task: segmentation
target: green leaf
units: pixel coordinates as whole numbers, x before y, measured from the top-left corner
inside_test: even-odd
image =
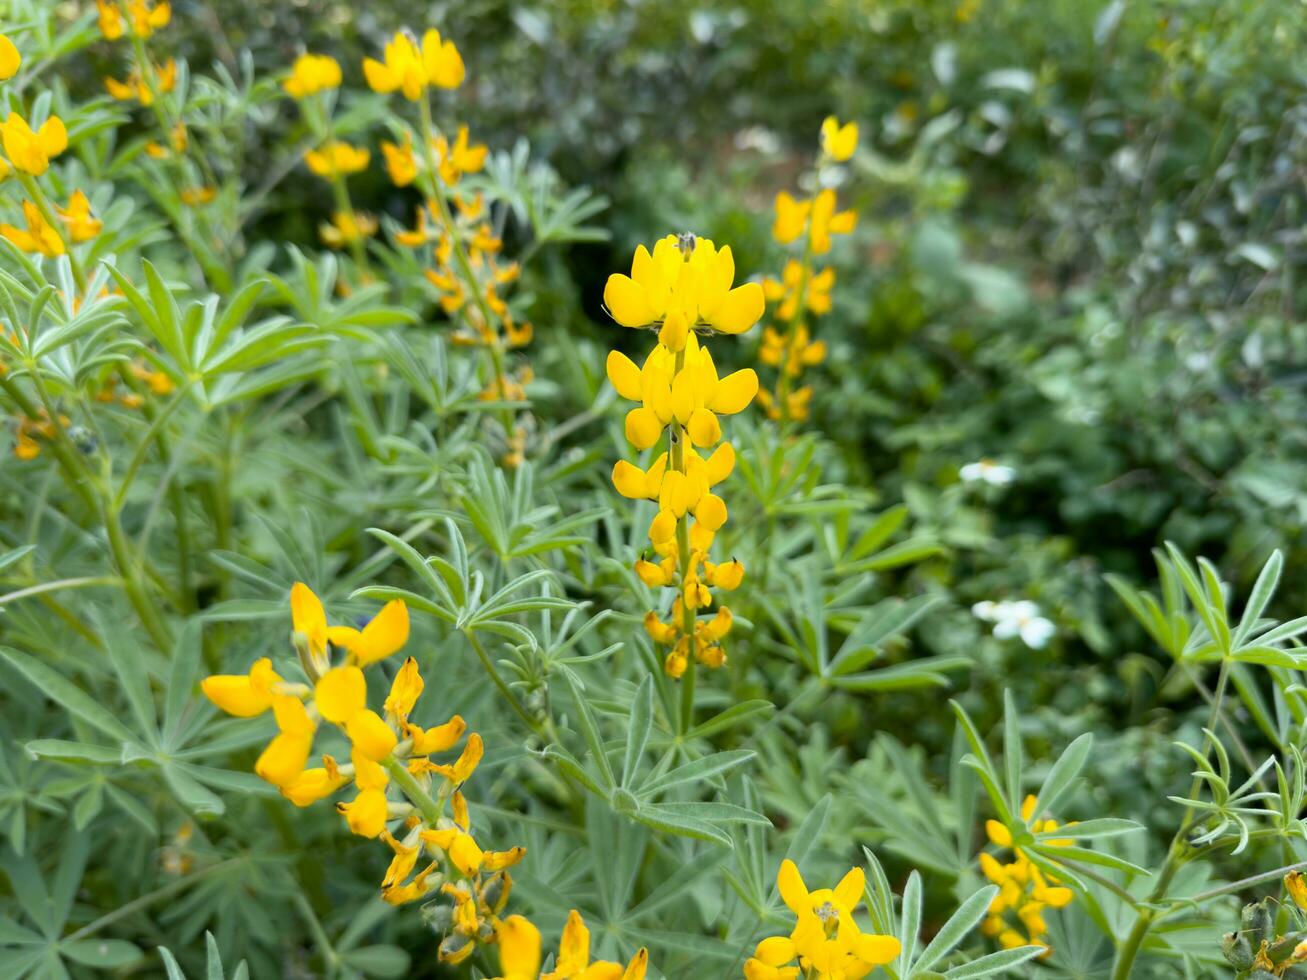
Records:
[[[646,674],[641,680],[633,697],[627,741],[624,753],[621,782],[622,788],[629,788],[633,781],[650,734],[652,723],[652,685],[650,676]]]
[[[106,970],[123,967],[135,962],[143,957],[143,951],[130,942],[121,939],[103,938],[92,938],[72,942],[62,943],[59,948],[62,954],[73,961],[86,966]]]
[[[111,713],[90,695],[52,669],[27,655],[8,648],[0,648],[0,655],[26,676],[29,681],[48,697],[60,704],[69,711],[110,737],[124,743],[137,742],[136,737]]]
[[[998,891],[997,886],[988,885],[971,895],[949,918],[922,952],[920,957],[914,965],[915,970],[926,970],[933,967],[959,944],[980,922],[986,915],[989,905]]]
[[[359,970],[366,975],[385,978],[408,976],[411,960],[410,955],[403,949],[395,945],[381,944],[362,947],[340,953],[339,957],[342,962]]]

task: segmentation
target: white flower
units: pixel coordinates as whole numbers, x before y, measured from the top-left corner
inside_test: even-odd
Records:
[[[1006,601],[999,602],[984,601],[974,604],[971,611],[978,619],[995,624],[992,632],[995,637],[1001,639],[1019,638],[1031,649],[1042,649],[1055,634],[1056,628],[1050,620],[1042,616],[1038,605],[1028,600]]]
[[[997,463],[989,459],[983,459],[964,465],[960,471],[960,476],[963,481],[970,482],[982,481],[994,486],[1005,486],[1011,483],[1016,477],[1016,471],[1013,467]]]

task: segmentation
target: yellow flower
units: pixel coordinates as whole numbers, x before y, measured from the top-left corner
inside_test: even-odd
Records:
[[[607,961],[590,961],[590,933],[579,913],[574,909],[570,913],[564,929],[554,970],[541,976],[540,980],[622,980],[643,980],[646,974],[648,957],[647,949],[640,948],[624,970],[620,964]]]
[[[673,352],[683,348],[688,331],[701,324],[723,333],[740,334],[753,326],[761,316],[766,305],[760,284],[748,283],[732,288],[735,270],[729,245],[718,251],[710,240],[672,235],[657,241],[651,254],[642,244],[636,250],[630,275],[611,274],[605,287],[604,302],[613,318],[625,327],[643,327],[659,321],[664,323],[660,341]]]
[[[469,144],[469,131],[467,126],[461,125],[458,130],[453,145],[449,144],[443,135],[437,137],[434,145],[439,161],[440,177],[445,184],[451,186],[458,183],[464,174],[478,172],[483,168],[488,149],[484,144]]]
[[[322,91],[338,88],[342,81],[342,73],[338,62],[330,56],[306,53],[299,56],[293,64],[290,75],[283,83],[284,90],[294,99],[302,99]]]
[[[307,151],[305,155],[306,164],[314,174],[328,179],[360,172],[366,168],[370,160],[370,153],[366,148],[356,147],[344,141],[333,140],[318,149]]]
[[[205,678],[201,683],[202,691],[215,705],[228,714],[240,717],[253,717],[265,712],[273,706],[274,686],[282,682],[282,678],[272,669],[271,659],[261,658],[255,662],[247,675],[215,675]]]
[[[382,62],[369,58],[365,59],[363,65],[366,80],[370,88],[379,93],[389,93],[398,90],[410,101],[416,101],[429,85],[447,89],[458,88],[465,76],[465,69],[461,56],[452,41],[443,40],[436,29],[428,29],[423,36],[420,47],[413,36],[405,32],[397,32],[385,46]]]
[[[0,81],[7,80],[15,75],[21,65],[21,56],[17,48],[8,36],[0,33]]]
[[[216,197],[216,188],[209,186],[198,186],[183,189],[180,195],[181,201],[188,206],[204,205],[212,202]]]
[[[852,915],[861,901],[866,879],[860,869],[852,869],[834,889],[808,890],[796,866],[787,859],[782,865],[777,878],[781,896],[796,917],[796,925],[790,936],[771,937],[759,943],[752,958],[745,964],[744,973],[749,980],[771,980],[808,975],[823,978],[861,978],[879,965],[889,963],[900,954],[900,942],[892,937],[862,933]],[[786,965],[797,959],[798,969]]]
[[[120,82],[111,77],[104,78],[105,88],[114,99],[121,101],[137,100],[143,107],[152,105],[156,94],[138,70],[133,69],[126,79]],[[177,66],[175,60],[171,58],[156,69],[156,85],[159,93],[170,93],[175,87],[177,79]]]
[[[356,753],[376,762],[380,762],[389,756],[397,745],[398,739],[395,733],[376,712],[363,708],[354,712],[345,722],[345,729]]]
[[[425,684],[418,670],[417,663],[413,657],[408,657],[397,673],[384,706],[386,713],[402,722],[406,721],[422,692]]]
[[[1045,908],[1063,908],[1072,901],[1075,894],[1033,864],[1020,848],[1014,848],[1012,831],[999,821],[988,820],[985,825],[986,834],[997,847],[1014,849],[1014,861],[1002,864],[991,854],[982,852],[978,858],[982,874],[1000,888],[982,925],[982,932],[997,939],[1000,945],[1011,948],[1029,943],[1048,947],[1044,937],[1049,929],[1043,914]],[[1028,795],[1023,801],[1019,816],[1034,834],[1051,832],[1058,828],[1057,822],[1050,819],[1036,819],[1038,804],[1036,796]],[[1070,844],[1069,839],[1047,841],[1053,845]]]
[[[402,145],[383,140],[381,146],[388,175],[393,183],[399,187],[406,187],[415,180],[419,171],[418,162],[413,148],[411,135],[405,132]]]
[[[71,196],[67,209],[59,209],[59,215],[68,227],[69,235],[73,242],[84,242],[96,236],[102,231],[102,222],[92,216],[88,199],[82,191],[78,190]]]
[[[541,962],[541,937],[539,931],[531,922],[521,915],[512,915],[497,923],[495,933],[498,946],[501,975],[494,980],[538,980]]]
[[[330,642],[349,651],[351,661],[362,667],[366,667],[387,657],[401,649],[408,640],[410,625],[408,610],[402,599],[388,601],[381,609],[361,630],[350,627],[332,627],[329,631]]]
[[[1307,911],[1307,881],[1301,871],[1292,871],[1285,876],[1283,880],[1284,887],[1296,905],[1303,911]]]
[[[378,837],[385,829],[389,807],[385,790],[389,783],[389,777],[383,766],[356,751],[352,752],[351,761],[355,768],[355,785],[359,792],[353,801],[337,803],[337,811],[345,817],[351,832],[364,837]]]
[[[412,740],[414,756],[423,756],[446,751],[456,744],[466,730],[466,723],[461,716],[455,715],[447,723],[424,730],[418,726],[405,724],[404,728],[406,737]]]
[[[811,209],[811,202],[797,200],[785,190],[777,194],[775,201],[776,216],[772,233],[776,241],[781,244],[787,244],[799,238],[804,232]]]
[[[154,5],[147,0],[128,0],[127,6],[133,33],[143,39],[148,38],[157,30],[162,28],[170,22],[171,12],[170,4],[165,2]],[[117,0],[96,0],[100,29],[106,40],[116,40],[124,34],[124,28],[122,10]]]
[[[821,128],[821,141],[824,152],[837,162],[844,162],[851,158],[856,149],[858,137],[858,128],[856,122],[849,122],[841,125],[835,116],[829,116],[823,122]]]
[[[351,717],[365,708],[367,693],[366,681],[360,668],[351,664],[330,669],[317,681],[314,692],[314,700],[319,712],[325,720],[337,724],[346,724]]]
[[[280,788],[296,782],[303,772],[310,752],[316,727],[299,698],[292,695],[274,695],[272,705],[279,731],[256,761],[255,772],[266,781]]]
[[[833,189],[828,188],[821,191],[813,201],[811,220],[811,249],[816,254],[824,254],[831,249],[831,234],[851,234],[856,224],[856,213],[850,210],[836,213],[836,195]]]
[[[50,159],[62,153],[67,148],[67,132],[63,121],[57,116],[52,115],[34,132],[26,120],[16,112],[11,112],[0,128],[0,139],[9,162],[19,171],[35,176],[43,175],[48,168]]]
[[[66,251],[64,242],[55,228],[46,222],[39,209],[29,201],[24,201],[22,205],[26,229],[22,229],[9,224],[0,224],[0,235],[12,243],[24,252],[52,257],[63,255]]]
[[[346,784],[348,780],[329,757],[324,757],[332,763],[326,767],[304,770],[298,777],[279,788],[280,793],[297,806],[303,808],[329,796]]]
[[[378,226],[377,220],[371,216],[357,211],[351,213],[338,211],[333,213],[331,222],[319,225],[319,233],[323,242],[332,248],[340,248],[350,243],[368,238],[376,233]]]
[[[432,770],[444,776],[456,785],[460,785],[470,777],[482,758],[484,751],[483,741],[479,734],[473,733],[469,737],[464,749],[459,758],[453,765],[440,765],[432,766]]]

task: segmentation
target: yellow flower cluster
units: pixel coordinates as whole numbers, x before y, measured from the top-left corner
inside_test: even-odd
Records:
[[[1000,889],[991,904],[981,929],[984,934],[995,938],[1006,949],[1029,944],[1048,947],[1045,937],[1049,929],[1043,913],[1046,908],[1061,908],[1072,902],[1073,892],[1033,864],[1019,847],[1014,847],[1011,831],[999,821],[989,820],[984,827],[992,844],[1001,848],[1013,848],[1014,861],[1004,864],[985,851],[979,855],[980,867],[985,876]],[[1038,808],[1037,798],[1029,794],[1022,803],[1021,817],[1029,826],[1031,833],[1047,833],[1058,829],[1058,823],[1051,819],[1034,819]],[[1070,845],[1071,840],[1055,839],[1051,843],[1056,846]]]
[[[290,75],[283,83],[283,87],[287,94],[296,99],[303,99],[321,92],[338,88],[342,82],[342,73],[338,62],[330,56],[306,53],[298,57],[293,64]]]
[[[775,304],[771,324],[765,326],[758,355],[761,362],[778,370],[775,389],[760,391],[758,400],[773,420],[802,420],[808,418],[813,391],[810,385],[794,387],[804,368],[820,364],[828,354],[825,342],[812,340],[809,318],[826,314],[831,309],[831,294],[835,280],[834,268],[817,269],[815,258],[831,251],[832,235],[852,232],[857,220],[853,211],[837,211],[836,191],[825,187],[806,200],[799,200],[783,190],[776,196],[773,236],[782,246],[801,241],[801,257],[788,259],[779,279],[769,278],[762,284],[768,301]],[[856,150],[858,131],[855,123],[839,124],[835,117],[827,117],[821,128],[822,151],[817,166],[848,161]]]
[[[171,8],[168,2],[153,3],[149,0],[128,0],[125,4],[117,0],[95,0],[101,33],[108,40],[116,40],[122,37],[128,28],[134,36],[147,40],[155,31],[167,26],[171,18]],[[127,14],[124,18],[124,8]]]
[[[450,751],[465,734],[466,724],[457,714],[443,724],[424,729],[409,718],[425,685],[414,658],[408,658],[396,674],[380,712],[368,707],[368,688],[364,670],[401,650],[410,633],[407,607],[400,599],[388,603],[362,628],[329,625],[321,602],[306,585],[296,582],[291,591],[293,640],[307,683],[287,681],[276,673],[267,657],[256,662],[246,675],[213,675],[202,682],[203,693],[223,711],[242,718],[273,712],[278,732],[255,763],[255,771],[297,806],[306,807],[353,783],[355,796],[336,805],[353,834],[384,840],[394,855],[381,883],[381,897],[395,905],[419,899],[436,889],[453,900],[452,931],[441,946],[440,958],[455,962],[469,956],[475,944],[493,939],[492,917],[502,908],[512,885],[506,870],[526,854],[522,847],[500,852],[484,851],[471,833],[468,805],[461,789],[483,756],[481,736],[470,733],[458,758],[451,763],[435,763],[430,756]],[[349,744],[350,762],[344,765],[323,754],[321,767],[307,768],[318,728],[322,721],[338,727]],[[433,857],[425,868],[413,874],[423,854]],[[331,654],[343,650],[343,662],[333,665]]]
[[[507,352],[529,345],[534,332],[531,323],[516,321],[501,292],[521,274],[517,263],[501,263],[502,241],[494,229],[482,195],[469,193],[459,187],[464,176],[482,171],[489,151],[485,145],[472,143],[467,125],[459,125],[453,138],[434,131],[426,99],[422,99],[422,125],[415,142],[414,133],[405,130],[398,142],[381,141],[388,176],[398,188],[417,184],[425,198],[417,208],[415,226],[395,234],[396,245],[430,251],[430,265],[423,271],[445,314],[461,321],[451,338],[454,343],[484,348],[490,373],[480,397],[485,401],[522,402],[533,373],[525,361],[513,369],[507,362]],[[428,87],[455,89],[465,78],[465,66],[455,44],[431,28],[419,41],[404,32],[397,33],[385,47],[383,62],[367,59],[363,66],[368,85],[380,94],[400,90],[411,102],[422,98]],[[505,449],[503,464],[515,467],[524,459],[526,431],[507,411],[503,414]]]
[[[177,79],[177,65],[174,59],[170,58],[161,65],[154,66],[153,86],[145,74],[134,68],[123,82],[107,76],[103,81],[107,91],[115,99],[121,101],[136,101],[147,108],[153,104],[157,93],[164,94],[174,90]]]
[[[644,246],[637,247],[630,275],[614,274],[608,278],[603,300],[616,322],[631,328],[658,327],[658,343],[639,367],[623,353],[612,350],[607,359],[607,375],[620,396],[640,404],[625,417],[627,439],[641,452],[656,445],[667,431],[667,447],[646,471],[624,459],[615,465],[611,479],[624,498],[657,500],[659,509],[648,532],[656,561],[641,557],[635,567],[642,580],[651,587],[674,586],[676,590],[669,623],[650,610],[644,623],[654,642],[673,647],[665,660],[666,672],[680,678],[691,661],[719,668],[727,659],[720,642],[732,625],[731,611],[723,605],[711,618],[700,619],[698,611],[712,605],[711,587],[729,591],[739,586],[745,570],[738,560],[716,565],[708,558],[714,536],[727,520],[727,505],[713,490],[734,469],[735,453],[731,443],[723,441],[719,417],[744,411],[758,391],[758,379],[750,368],[720,378],[710,352],[699,340],[699,332],[739,334],[755,325],[765,307],[761,286],[754,282],[733,287],[735,268],[729,245],[718,250],[712,241],[687,234],[662,238],[650,253]]]
[[[37,179],[46,173],[52,160],[64,152],[69,144],[65,123],[56,115],[51,115],[35,128],[18,112],[12,110],[0,125],[0,142],[4,155],[0,160],[0,180],[15,172],[28,198],[21,201],[22,225],[0,222],[0,236],[24,252],[50,257],[65,255],[72,244],[89,241],[100,234],[103,223],[92,214],[89,199],[80,189],[72,192],[66,207],[61,207],[49,200]],[[21,57],[8,38],[0,34],[0,79],[13,77],[21,63]]]
[[[574,908],[570,912],[561,938],[559,951],[552,971],[541,973],[542,947],[540,931],[529,920],[520,915],[510,916],[497,923],[496,936],[499,947],[501,975],[493,980],[645,980],[648,963],[647,948],[640,948],[625,967],[612,961],[590,960],[590,933],[579,913]]]
[[[171,378],[162,372],[151,368],[141,359],[132,362],[129,368],[131,375],[141,382],[150,393],[157,396],[164,396],[174,392],[175,386]],[[141,407],[145,400],[143,396],[135,391],[120,392],[118,388],[119,376],[111,373],[95,396],[96,400],[102,403],[116,402],[126,408],[133,409]]]
[[[452,41],[444,40],[436,29],[427,29],[420,42],[408,32],[397,32],[385,46],[382,62],[368,57],[362,65],[369,88],[384,94],[398,90],[410,101],[417,101],[430,86],[451,90],[460,86],[465,76],[465,68],[460,54]]]
[[[900,954],[901,944],[894,937],[863,933],[852,915],[862,900],[866,877],[860,868],[851,869],[833,889],[808,890],[796,865],[786,858],[777,876],[781,898],[796,916],[796,924],[790,935],[770,937],[759,942],[753,957],[744,963],[744,976],[750,980],[859,980],[880,965],[892,962]]]

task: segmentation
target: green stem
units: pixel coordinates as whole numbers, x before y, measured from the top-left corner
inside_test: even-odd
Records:
[[[498,396],[502,399],[506,394],[504,356],[500,345],[501,327],[499,319],[490,308],[473,269],[463,241],[458,232],[447,198],[446,189],[432,148],[435,132],[428,98],[424,96],[419,102],[423,156],[431,200],[436,203],[439,218],[449,238],[457,266],[467,288],[485,323],[487,330],[493,333],[495,339],[486,345]],[[509,409],[502,409],[500,417],[506,439],[511,438],[513,430],[513,412]]]
[[[421,814],[424,822],[434,828],[442,816],[443,808],[436,803],[417,781],[400,760],[390,755],[382,763],[393,781]]]
[[[551,720],[546,726],[532,716],[512,689],[507,683],[472,630],[464,629],[463,633],[474,650],[491,680],[514,712],[536,734],[558,742]]]
[[[1186,806],[1180,826],[1172,840],[1165,862],[1159,873],[1154,887],[1139,910],[1130,932],[1119,949],[1111,980],[1126,980],[1130,977],[1134,962],[1152,924],[1165,913],[1148,907],[1162,901],[1174,876],[1185,861],[1192,856],[1185,842],[1185,836],[1194,819],[1195,812],[1192,807]],[[1207,729],[1214,732],[1218,720],[1229,677],[1230,660],[1222,659],[1217,685],[1211,701],[1211,708]],[[1202,786],[1202,780],[1195,776],[1188,798],[1196,798]]]
[[[121,586],[123,582],[122,578],[111,576],[91,576],[87,577],[70,578],[35,584],[0,596],[0,606],[26,598],[64,589],[83,588],[104,585],[114,585]]]

